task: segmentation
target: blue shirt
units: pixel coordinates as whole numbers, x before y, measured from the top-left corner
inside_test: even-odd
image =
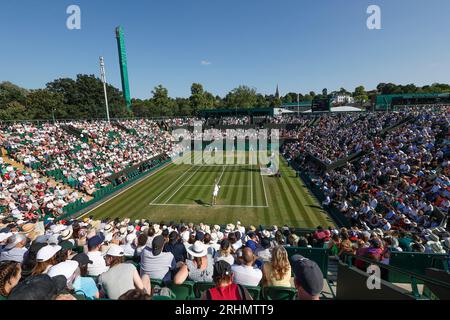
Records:
[[[92,299],[96,298],[96,295],[98,291],[98,289],[95,282],[92,278],[88,277],[78,277],[73,284],[74,289],[76,294],[84,294],[88,299]]]

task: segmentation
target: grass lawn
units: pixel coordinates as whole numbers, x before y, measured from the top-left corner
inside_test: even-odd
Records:
[[[170,164],[157,170],[152,175],[118,194],[84,215],[92,215],[96,218],[106,218],[127,217],[132,220],[139,219],[148,219],[154,222],[184,221],[197,223],[220,224],[235,223],[239,220],[246,225],[286,225],[302,228],[314,228],[319,225],[326,226],[334,226],[333,221],[321,208],[319,203],[309,192],[301,179],[295,177],[295,172],[282,160],[280,164],[281,178],[271,177],[262,175],[258,166],[247,164],[221,165]],[[211,206],[212,194],[215,180],[218,180],[221,187],[215,206]]]

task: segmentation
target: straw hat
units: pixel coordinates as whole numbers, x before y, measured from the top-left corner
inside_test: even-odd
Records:
[[[28,223],[22,226],[22,233],[27,234],[31,232],[35,229],[36,225],[37,224]]]

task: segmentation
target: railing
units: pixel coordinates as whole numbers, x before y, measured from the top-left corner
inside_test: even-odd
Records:
[[[402,274],[407,277],[409,277],[412,290],[411,294],[417,299],[423,298],[423,295],[419,293],[418,282],[420,281],[424,283],[439,286],[444,288],[450,290],[450,283],[445,282],[422,275],[393,266],[382,263],[366,257],[347,254],[342,255],[342,261],[347,264],[348,264],[349,268],[353,266],[353,258],[364,262],[370,265],[375,265],[382,269],[384,269],[390,272],[398,273]]]

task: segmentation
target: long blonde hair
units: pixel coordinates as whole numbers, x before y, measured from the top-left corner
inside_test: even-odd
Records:
[[[285,275],[289,272],[290,272],[290,265],[287,252],[285,248],[282,246],[277,246],[272,249],[272,269],[273,275],[276,280],[280,280],[284,278]]]

